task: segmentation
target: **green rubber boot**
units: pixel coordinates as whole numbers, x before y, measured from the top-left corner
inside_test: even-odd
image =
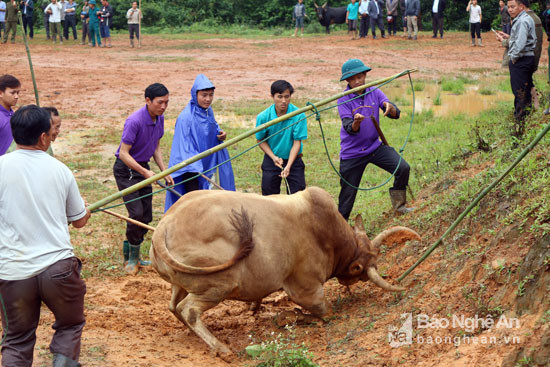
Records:
[[[128,261],[129,257],[129,243],[126,239],[123,243],[123,263],[125,266]]]
[[[125,264],[124,269],[127,273],[131,274],[135,274],[139,271],[139,267],[140,245],[133,245],[129,243],[129,254],[127,263]]]

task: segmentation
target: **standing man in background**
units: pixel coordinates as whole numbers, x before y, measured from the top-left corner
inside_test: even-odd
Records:
[[[434,0],[432,6],[432,24],[433,34],[432,38],[437,38],[437,32],[439,29],[440,38],[443,38],[444,11],[446,6],[446,0]]]
[[[86,36],[90,42],[88,13],[89,9],[88,0],[85,0],[82,9],[80,13],[80,15],[82,26],[82,40],[81,45],[85,45],[86,43]]]
[[[472,42],[471,46],[474,47],[476,46],[475,41],[475,37],[477,34],[478,42],[479,46],[482,47],[481,30],[482,13],[481,8],[477,3],[477,0],[469,0],[466,10],[469,14],[469,19],[471,36]]]
[[[33,39],[33,14],[34,4],[33,0],[22,0],[21,2],[21,6],[23,25],[25,34],[29,35],[30,39]],[[27,27],[29,27],[31,32],[27,32]]]
[[[508,10],[508,8],[503,0],[499,0],[499,13],[501,17],[501,31],[509,35],[511,32],[511,19]]]
[[[49,3],[47,0],[42,0],[41,7],[43,15],[44,26],[46,35],[46,40],[50,40],[50,34],[49,17],[49,13],[45,12],[46,7],[50,4]]]
[[[69,35],[69,27],[72,28],[73,33],[73,37],[75,41],[77,40],[76,25],[76,4],[73,0],[69,0],[65,7],[65,17],[64,32],[64,36],[68,41]]]
[[[51,0],[51,2],[46,8],[44,13],[49,13],[49,20],[52,34],[51,38],[53,43],[56,43],[56,38],[59,33],[60,44],[63,44],[63,37],[61,29],[61,21],[62,5],[55,0]]]
[[[65,24],[65,11],[67,3],[67,1],[66,0],[62,0],[58,2],[61,6],[60,21],[60,25],[61,29],[60,32],[61,40],[63,39],[63,35],[62,35],[61,31],[64,30]],[[68,40],[68,36],[66,39]]]
[[[2,0],[0,0],[0,41],[2,38],[2,32],[5,32],[5,25],[6,7],[6,3]]]
[[[138,47],[140,47],[139,44],[140,35],[139,32],[139,24],[142,17],[141,11],[137,7],[137,1],[134,1],[131,8],[127,11],[128,27],[129,29],[130,45],[133,49],[134,45],[134,34],[138,40]]]
[[[89,0],[89,8],[87,17],[89,22],[89,26],[88,28],[90,41],[92,47],[96,47],[96,38],[97,40],[98,47],[101,47],[101,41],[99,29],[99,21],[98,17],[99,13],[98,9],[96,7],[96,0]]]
[[[370,0],[361,0],[360,6],[359,7],[360,25],[359,38],[364,38],[368,36],[369,25],[368,6],[368,1]]]
[[[383,12],[381,7],[377,0],[368,0],[368,8],[369,20],[373,39],[376,39],[376,27],[380,28],[382,38],[386,38],[385,33],[383,19]]]
[[[418,26],[418,17],[420,10],[420,0],[405,0],[406,7],[405,12],[407,19],[407,23],[408,39],[412,39],[417,40]],[[414,31],[414,38],[412,35],[412,31]]]
[[[392,31],[393,29],[393,34],[395,37],[396,33],[397,23],[398,12],[398,8],[399,0],[386,0],[387,19],[388,21],[388,35],[392,35]]]
[[[303,0],[298,0],[298,3],[294,6],[293,11],[293,20],[295,20],[295,31],[293,36],[295,37],[299,28],[301,29],[301,36],[303,36],[304,26],[304,19],[306,15],[305,8],[304,3],[303,5]]]
[[[6,29],[2,43],[6,43],[10,32],[12,32],[11,43],[15,43],[15,39],[17,30],[17,21],[18,7],[15,0],[8,0],[6,7]]]
[[[102,0],[102,4],[103,6],[100,13],[101,14],[100,29],[101,38],[103,39],[103,47],[112,47],[111,43],[110,30],[112,19],[113,10],[108,1],[106,0]]]
[[[508,0],[508,10],[512,19],[512,25],[511,34],[508,35],[503,32],[497,32],[496,36],[498,41],[502,42],[507,39],[509,47],[508,51],[511,88],[514,95],[514,115],[515,123],[512,131],[512,135],[517,138],[521,138],[524,132],[525,118],[529,112],[532,102],[531,91],[534,85],[532,76],[534,72],[534,68],[536,41],[535,25],[533,19],[527,14],[526,9],[528,9],[529,4],[528,0]]]

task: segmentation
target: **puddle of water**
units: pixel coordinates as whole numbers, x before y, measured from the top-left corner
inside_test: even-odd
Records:
[[[464,85],[464,92],[461,94],[456,94],[450,91],[442,91],[441,85],[431,84],[425,84],[423,91],[415,91],[415,112],[419,113],[423,111],[432,110],[437,117],[459,114],[462,113],[471,116],[475,115],[494,106],[497,102],[504,101],[513,101],[513,95],[496,89],[488,89],[493,94],[480,94],[481,88],[477,85]],[[392,88],[385,88],[384,93],[393,101],[405,101],[412,105],[412,96],[409,85],[405,85]],[[440,105],[434,105],[439,92]]]

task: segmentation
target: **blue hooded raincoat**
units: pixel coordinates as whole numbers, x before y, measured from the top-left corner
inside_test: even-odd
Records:
[[[169,167],[175,166],[183,161],[192,157],[221,143],[217,137],[221,130],[214,117],[213,108],[204,109],[197,104],[197,91],[215,87],[205,75],[199,74],[196,78],[191,91],[191,100],[178,117],[176,122],[169,163]],[[175,172],[171,175],[176,183],[182,182],[182,175],[187,172],[194,172],[201,173],[229,159],[228,149],[224,149],[186,166]],[[231,163],[227,162],[218,168],[219,172],[220,185],[227,190],[236,191]],[[167,190],[165,205],[165,212],[180,198]],[[209,182],[203,178],[199,176],[199,189],[209,189]],[[186,191],[182,183],[173,188],[183,195]],[[210,178],[214,175],[214,171],[204,174]]]

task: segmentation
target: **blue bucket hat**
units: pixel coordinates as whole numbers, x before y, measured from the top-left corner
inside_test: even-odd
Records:
[[[343,64],[342,69],[342,75],[339,81],[343,81],[353,76],[362,72],[367,72],[371,70],[371,68],[365,65],[361,60],[357,59],[349,59]]]

